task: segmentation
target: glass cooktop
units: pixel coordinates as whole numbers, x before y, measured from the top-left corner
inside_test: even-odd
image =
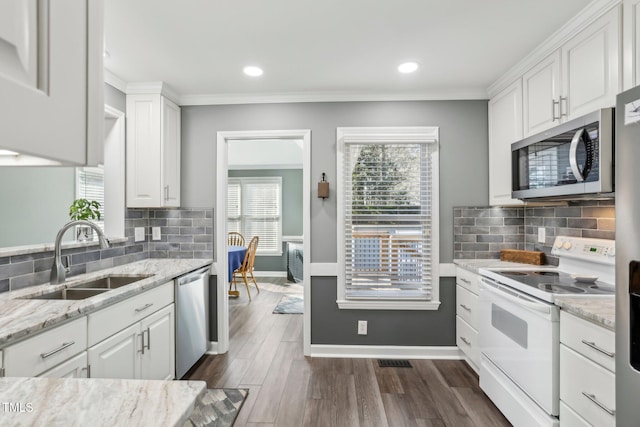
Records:
[[[554,294],[593,295],[611,295],[615,293],[615,289],[612,285],[598,281],[585,281],[575,280],[570,274],[558,271],[528,271],[506,270],[499,270],[493,272],[511,280],[523,284],[541,291]],[[504,281],[508,284],[508,281]]]

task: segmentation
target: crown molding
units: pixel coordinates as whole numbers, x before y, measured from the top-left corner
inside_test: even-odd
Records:
[[[104,72],[104,82],[110,85],[124,93],[126,92],[127,83],[122,79],[118,76],[106,68],[102,71]]]
[[[179,94],[172,89],[169,85],[161,81],[156,82],[131,82],[126,85],[126,95],[143,94],[159,94],[180,105],[179,100]]]
[[[523,75],[530,69],[546,57],[554,52],[578,33],[582,31],[607,12],[617,6],[622,4],[622,0],[594,0],[568,21],[561,28],[555,32],[511,68],[497,80],[487,88],[488,97],[491,98]]]
[[[380,93],[372,92],[368,93],[354,92],[311,92],[289,93],[253,94],[198,94],[184,95],[179,98],[178,104],[182,106],[193,106],[239,104],[284,103],[323,102],[346,102],[369,101],[413,101],[436,100],[484,100],[488,99],[486,90],[473,88],[474,89],[433,91],[424,92]]]

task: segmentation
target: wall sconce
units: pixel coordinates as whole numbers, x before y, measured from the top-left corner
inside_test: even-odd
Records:
[[[322,172],[322,179],[318,184],[318,198],[320,198],[324,199],[329,197],[329,183],[326,179],[326,174]]]

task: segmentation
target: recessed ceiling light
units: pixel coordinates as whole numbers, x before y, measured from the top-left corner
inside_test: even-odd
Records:
[[[253,77],[257,77],[262,75],[264,71],[260,68],[256,66],[248,66],[243,69],[244,73],[249,76]]]
[[[405,74],[411,73],[416,71],[419,67],[417,63],[413,62],[405,62],[407,63],[400,64],[398,67],[398,71]]]

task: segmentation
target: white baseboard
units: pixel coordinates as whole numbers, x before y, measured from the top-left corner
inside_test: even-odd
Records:
[[[254,276],[257,277],[287,277],[287,272],[285,271],[254,271]]]
[[[218,349],[218,342],[208,342],[208,346],[207,350],[205,354],[215,355],[219,354]]]
[[[384,358],[395,359],[399,358],[410,359],[442,359],[463,360],[464,356],[457,346],[368,346],[346,345],[317,345],[311,344],[311,356],[316,357],[339,358]]]

